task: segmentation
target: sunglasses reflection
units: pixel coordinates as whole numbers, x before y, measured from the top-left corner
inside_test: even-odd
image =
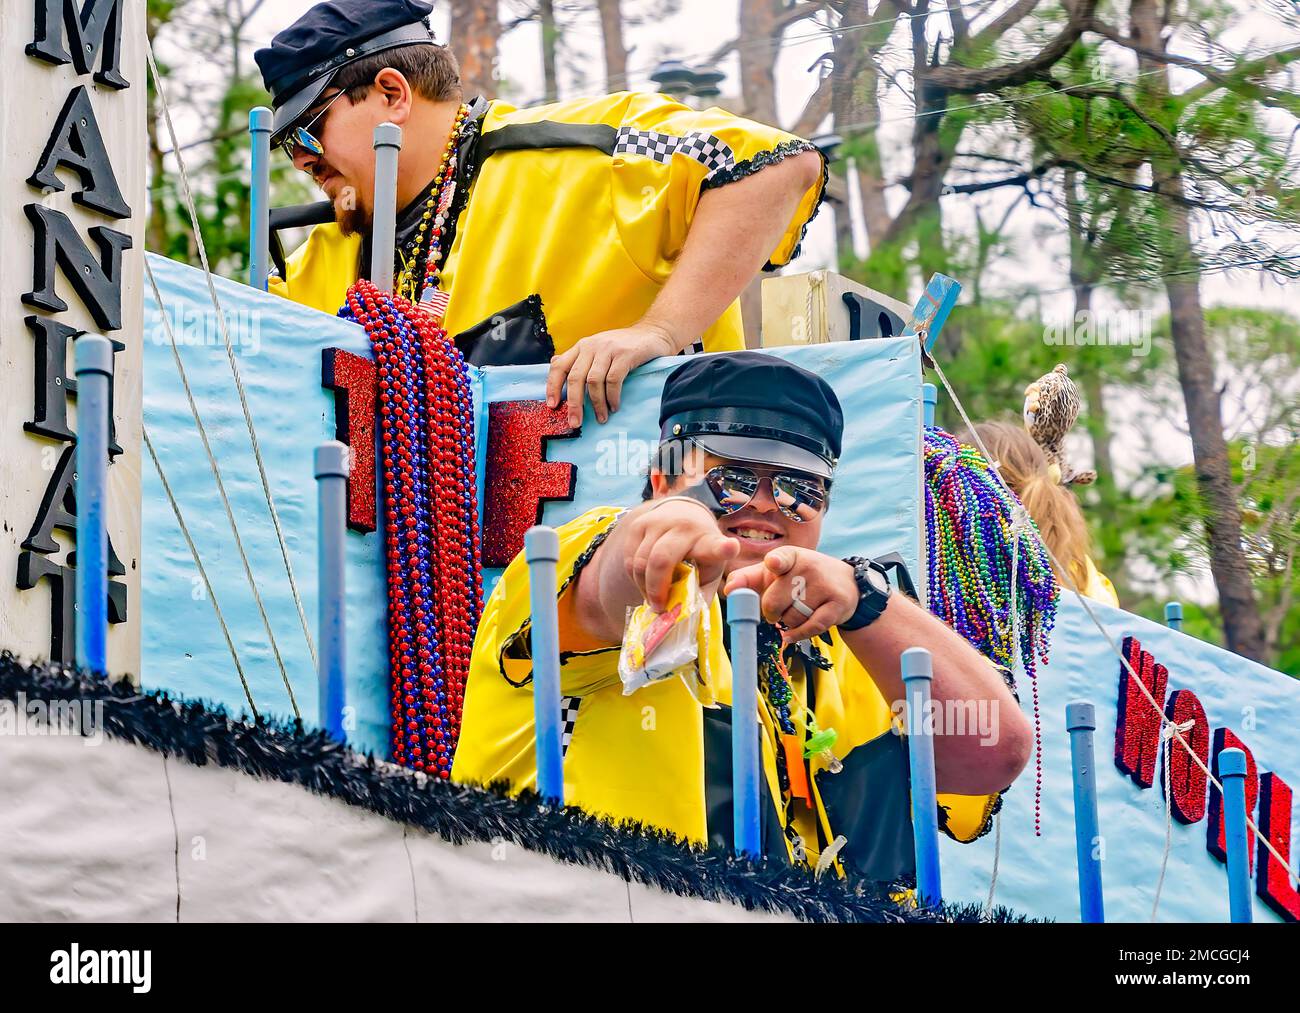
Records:
[[[799,473],[789,472],[759,472],[749,468],[730,465],[711,469],[705,476],[705,481],[720,505],[726,512],[733,513],[745,507],[754,499],[765,482],[775,504],[782,514],[797,522],[806,522],[814,519],[825,509],[826,493],[824,485],[820,480]]]

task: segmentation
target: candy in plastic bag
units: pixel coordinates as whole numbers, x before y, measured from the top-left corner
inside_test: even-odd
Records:
[[[698,670],[697,660],[705,655],[708,607],[699,589],[697,573],[693,565],[682,563],[675,569],[666,607],[663,611],[655,611],[647,603],[630,609],[619,660],[619,670],[624,695],[629,695],[644,686],[679,674],[692,694],[703,706],[714,706],[714,700],[708,681]]]

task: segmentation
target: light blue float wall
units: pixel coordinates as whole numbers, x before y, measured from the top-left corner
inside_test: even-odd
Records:
[[[1051,663],[1039,670],[1043,743],[1042,837],[1034,835],[1034,761],[1004,799],[1001,852],[995,900],[1019,911],[1074,922],[1079,920],[1069,740],[1065,725],[1065,704],[1080,698],[1096,706],[1095,752],[1106,920],[1138,923],[1149,920],[1165,842],[1165,811],[1157,764],[1157,784],[1144,790],[1120,772],[1113,760],[1120,662],[1070,592],[1063,595],[1052,643]],[[1118,646],[1130,635],[1168,669],[1168,691],[1192,689],[1203,703],[1211,729],[1229,726],[1251,749],[1262,773],[1274,770],[1294,787],[1300,783],[1300,751],[1295,734],[1300,713],[1300,682],[1168,628],[1105,605],[1091,606]],[[1171,850],[1158,916],[1159,921],[1226,921],[1229,913],[1225,867],[1205,849],[1208,818],[1186,827],[1173,820]],[[971,845],[958,845],[945,839],[942,854],[944,891],[949,898],[983,902],[989,891],[996,839],[992,833]],[[1256,921],[1275,921],[1279,918],[1256,897]],[[1030,687],[1022,685],[1021,698],[1027,712],[1031,708]]]
[[[360,327],[218,278],[217,286],[309,625],[315,628],[316,512],[311,448],[334,435],[334,396],[321,387],[321,348],[336,347],[370,356]],[[837,390],[848,415],[842,462],[822,546],[837,556],[898,551],[919,573],[920,361],[915,341],[897,340],[783,349],[780,354],[826,377]],[[152,255],[150,261],[232,503],[236,520],[302,713],[312,723],[318,710],[315,676],[289,588],[219,330],[201,271]],[[288,695],[276,666],[189,410],[157,308],[146,294],[145,420],[230,627],[259,709],[278,715],[290,714]],[[246,704],[227,648],[157,476],[147,461],[144,470],[143,677],[145,684],[217,701],[240,711]],[[547,504],[543,521],[558,525],[595,505],[637,503],[645,477],[634,469],[602,475],[601,458],[615,448],[658,437],[658,398],[665,377],[680,361],[669,359],[648,364],[629,379],[620,411],[601,427],[588,409],[581,439],[551,441],[549,459],[575,462],[578,473],[575,501]],[[379,534],[348,533],[348,701],[357,708],[354,744],[386,755],[388,716],[383,576]],[[478,415],[485,416],[484,401],[543,398],[545,367],[474,370]],[[478,425],[481,463],[487,427]]]
[[[337,347],[370,357],[362,328],[220,278],[216,283],[310,629],[316,628],[316,493],[312,467],[312,447],[335,434],[333,395],[321,387],[321,348]],[[314,725],[318,709],[316,676],[286,576],[225,351],[201,272],[157,256],[148,256],[230,499],[238,528],[303,717]],[[144,360],[145,422],[230,628],[259,711],[292,717],[288,695],[271,651],[185,396],[158,310],[146,284]],[[228,648],[151,462],[143,461],[142,681],[146,685],[219,702],[239,712],[247,707]],[[355,743],[386,754],[388,711],[385,682],[384,586],[377,535],[348,535],[348,701],[356,707]]]

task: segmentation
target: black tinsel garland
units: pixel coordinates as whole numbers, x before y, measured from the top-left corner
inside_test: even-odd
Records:
[[[125,681],[110,682],[55,665],[24,665],[7,652],[0,654],[0,699],[16,700],[21,693],[28,701],[103,700],[103,734],[202,766],[211,763],[255,776],[301,785],[309,790],[425,830],[451,843],[507,841],[560,861],[597,869],[671,893],[790,915],[809,922],[976,922],[985,920],[980,904],[946,905],[919,911],[889,899],[905,884],[850,883],[829,875],[816,879],[810,871],[766,861],[738,860],[725,850],[689,846],[663,832],[628,822],[616,826],[572,808],[547,808],[531,793],[509,798],[501,785],[481,789],[430,779],[354,751],[318,730],[307,730],[298,723],[264,719],[252,722],[232,717],[224,709],[173,697],[161,691],[141,692]],[[987,920],[1002,923],[1030,920],[999,906]]]

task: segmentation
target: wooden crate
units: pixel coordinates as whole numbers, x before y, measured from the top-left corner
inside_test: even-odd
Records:
[[[852,337],[853,315],[843,297],[847,294],[860,297],[858,315],[861,321],[859,331],[861,337],[880,337],[885,329],[897,336],[911,314],[911,306],[828,270],[819,270],[801,274],[778,276],[763,279],[761,287],[762,311],[761,344],[766,347],[848,340]]]

